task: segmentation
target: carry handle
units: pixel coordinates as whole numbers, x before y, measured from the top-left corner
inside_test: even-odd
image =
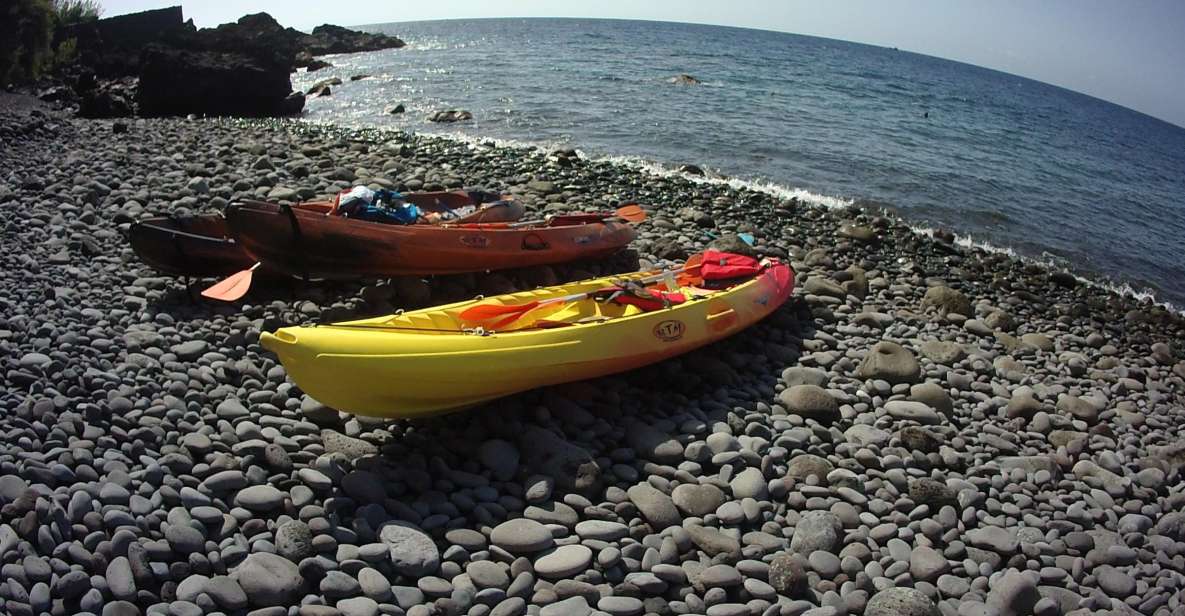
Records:
[[[736,310],[726,305],[722,310],[711,312],[706,316],[706,322],[709,329],[715,332],[719,332],[729,328],[736,324],[738,320],[738,316]]]

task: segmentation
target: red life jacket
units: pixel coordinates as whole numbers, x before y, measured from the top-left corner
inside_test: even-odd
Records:
[[[713,250],[708,250],[703,253],[701,269],[701,276],[705,281],[728,280],[753,276],[761,272],[762,268],[758,259],[744,255]]]

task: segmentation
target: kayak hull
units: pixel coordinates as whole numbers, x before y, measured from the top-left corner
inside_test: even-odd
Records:
[[[314,279],[382,278],[407,275],[451,274],[508,269],[566,262],[579,259],[603,257],[622,249],[636,236],[629,224],[608,221],[558,226],[509,227],[505,225],[395,225],[328,216],[285,206],[257,203],[242,203],[227,208],[227,219],[233,235],[253,257],[271,269],[299,277]]]
[[[140,260],[159,272],[175,276],[208,277],[226,276],[251,266],[254,262],[250,256],[230,235],[225,219],[219,214],[179,217],[163,217],[149,219],[132,224],[129,231],[129,242]]]
[[[129,230],[129,241],[134,251],[141,260],[157,271],[170,275],[196,277],[224,277],[251,267],[257,261],[234,235],[225,217],[221,213],[189,216],[153,218],[134,223]],[[500,200],[498,195],[488,193],[455,191],[406,193],[402,197],[426,212],[441,213],[470,205],[477,205],[479,210],[456,220],[465,223],[501,223],[517,221],[525,212],[523,205],[515,200]],[[290,207],[309,216],[325,218],[333,209],[333,202],[303,202]],[[259,207],[278,208],[282,206],[263,202],[252,202]],[[269,265],[266,270],[271,272],[282,271]],[[499,200],[497,205],[487,205],[493,200]]]
[[[388,418],[413,418],[446,412],[534,388],[619,373],[674,357],[727,337],[759,321],[785,302],[793,287],[794,276],[788,265],[775,264],[753,279],[730,289],[670,307],[599,322],[579,323],[562,327],[497,332],[490,334],[438,331],[434,334],[401,329],[378,329],[394,323],[447,327],[448,319],[476,302],[465,302],[408,313],[399,316],[315,327],[290,327],[262,335],[262,345],[279,356],[291,379],[310,396],[331,407],[354,414]],[[609,277],[482,300],[510,305],[602,288],[623,278]]]

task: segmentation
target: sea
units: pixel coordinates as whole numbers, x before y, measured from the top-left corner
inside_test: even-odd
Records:
[[[340,77],[345,83],[306,103],[306,118],[344,125],[375,126],[508,144],[575,148],[583,154],[661,173],[676,173],[683,164],[695,164],[719,179],[829,206],[868,203],[894,210],[922,232],[937,228],[955,231],[962,241],[1041,261],[1113,288],[1180,309],[1185,308],[1185,129],[1136,111],[1060,87],[985,68],[896,49],[772,31],[666,22],[590,19],[511,18],[378,24],[361,28],[396,35],[408,42],[406,48],[328,57],[334,67],[294,75],[294,86],[306,89],[320,79]],[[474,119],[450,125],[426,122],[428,114],[443,109],[469,109]],[[679,73],[697,78],[695,86],[670,82]],[[400,103],[406,113],[386,113]]]

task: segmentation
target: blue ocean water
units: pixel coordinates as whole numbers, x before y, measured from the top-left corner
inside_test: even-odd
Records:
[[[691,162],[725,175],[805,191],[824,202],[870,200],[893,207],[920,226],[944,227],[984,242],[1153,293],[1158,300],[1185,307],[1185,129],[1083,94],[997,71],[893,49],[760,30],[660,22],[574,19],[494,19],[396,23],[368,27],[405,38],[407,48],[327,58],[336,66],[294,78],[298,88],[335,75],[346,81],[328,97],[310,99],[305,109],[309,119],[576,147],[589,156],[620,157],[673,166]],[[429,112],[448,108],[470,109],[475,120],[451,126],[426,123]],[[680,72],[696,76],[701,85],[676,85],[667,80]],[[388,116],[385,109],[403,102],[408,113]],[[354,74],[371,74],[367,80],[347,81]]]

